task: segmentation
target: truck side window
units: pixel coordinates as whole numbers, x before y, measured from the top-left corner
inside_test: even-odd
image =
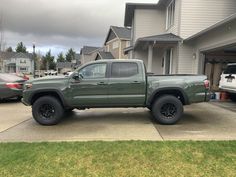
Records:
[[[87,66],[81,70],[80,69],[79,73],[82,77],[84,79],[90,79],[105,78],[106,76],[106,68],[107,64],[106,63],[103,63],[99,64],[94,64]]]
[[[134,76],[138,74],[138,65],[135,63],[129,62],[131,63],[126,62],[120,63],[121,62],[117,63],[112,63],[111,77],[113,78],[117,78],[130,77]]]

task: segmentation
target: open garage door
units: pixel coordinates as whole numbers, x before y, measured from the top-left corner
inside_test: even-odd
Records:
[[[227,46],[212,50],[203,52],[203,53],[205,57],[203,64],[204,64],[203,69],[203,74],[207,75],[209,80],[211,81],[211,87],[213,91],[218,91],[219,89],[219,87],[220,77],[222,73],[226,68],[227,64],[232,63],[236,63],[236,43],[235,45]]]

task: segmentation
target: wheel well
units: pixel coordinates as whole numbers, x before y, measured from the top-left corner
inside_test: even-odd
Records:
[[[34,94],[31,100],[31,105],[33,105],[36,100],[41,97],[46,96],[50,96],[54,97],[59,100],[62,105],[63,105],[63,103],[58,93],[50,91],[51,92],[42,92]]]
[[[187,104],[184,96],[182,92],[178,90],[165,90],[161,91],[158,91],[154,96],[151,101],[151,105],[153,104],[156,99],[164,95],[170,95],[174,96],[179,99],[182,103],[184,105],[186,105]]]

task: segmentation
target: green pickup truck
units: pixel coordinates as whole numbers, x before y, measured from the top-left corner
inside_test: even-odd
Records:
[[[142,61],[133,59],[131,60],[101,60],[89,63],[82,66],[69,76],[53,76],[32,80],[27,82],[24,87],[22,102],[28,106],[32,105],[32,113],[35,120],[42,125],[56,125],[66,114],[64,113],[77,109],[82,110],[92,108],[112,108],[116,107],[125,108],[131,107],[135,108],[140,107],[146,107],[151,111],[155,120],[162,124],[169,125],[174,124],[181,119],[183,112],[183,105],[189,105],[189,104],[209,101],[209,82],[206,76],[190,75],[160,75],[148,74]]]

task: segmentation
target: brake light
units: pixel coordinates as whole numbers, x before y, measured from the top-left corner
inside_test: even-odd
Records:
[[[210,81],[209,80],[205,80],[204,83],[205,88],[208,89],[210,88]]]
[[[18,83],[6,83],[6,86],[11,89],[22,89],[22,84]]]

